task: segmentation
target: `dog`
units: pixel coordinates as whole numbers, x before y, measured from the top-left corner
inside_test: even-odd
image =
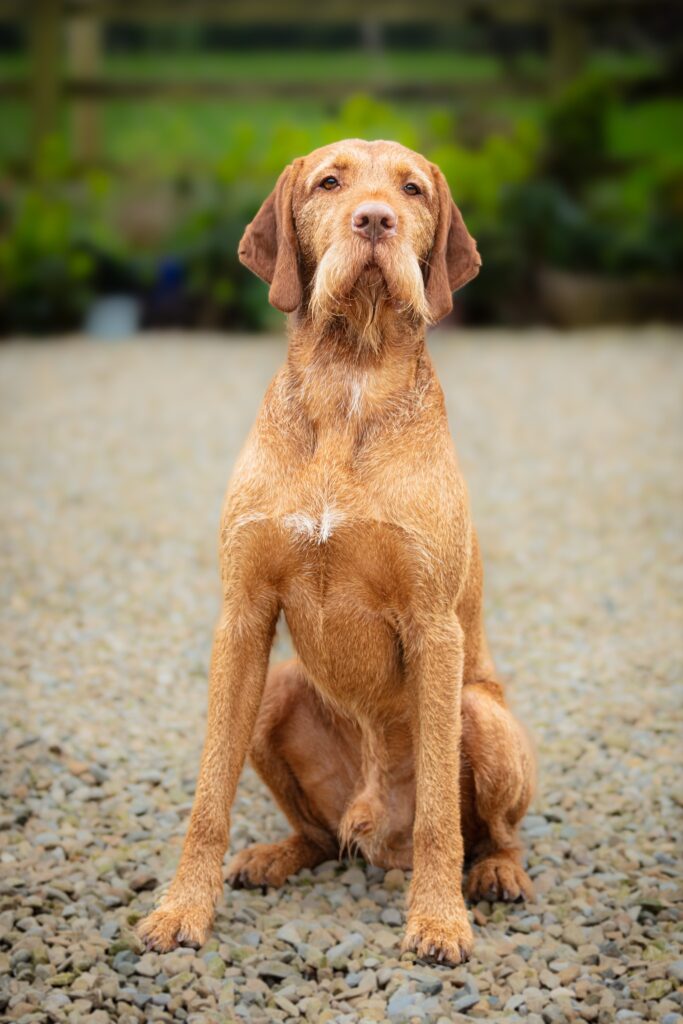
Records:
[[[277,843],[254,845],[236,854],[226,873],[232,886],[280,886],[294,873],[353,850],[380,868],[413,868],[403,948],[426,960],[457,964],[468,958],[473,940],[462,889],[463,861],[470,861],[467,894],[471,899],[514,900],[534,895],[523,867],[517,829],[533,794],[534,758],[526,733],[509,711],[487,644],[482,617],[482,566],[465,487],[448,429],[443,395],[425,346],[426,328],[452,311],[452,293],[477,275],[481,261],[440,169],[420,155],[394,142],[347,140],[319,149],[287,166],[241,239],[240,261],[268,284],[271,305],[290,315],[287,362],[270,385],[227,490],[220,531],[223,603],[211,657],[208,724],[193,809],[177,874],[159,905],[139,926],[147,946],[161,951],[206,941],[223,887],[230,809],[247,754],[292,826],[292,834]],[[271,645],[280,613],[289,626],[297,658],[268,670]]]

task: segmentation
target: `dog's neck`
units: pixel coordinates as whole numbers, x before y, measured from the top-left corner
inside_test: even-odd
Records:
[[[377,426],[400,416],[411,402],[422,383],[419,369],[424,356],[426,329],[424,323],[417,323],[404,312],[385,302],[381,311],[380,334],[370,345],[362,322],[346,317],[337,317],[320,326],[305,311],[290,318],[287,368],[291,396],[316,431],[330,431],[357,439],[366,432],[369,424]]]

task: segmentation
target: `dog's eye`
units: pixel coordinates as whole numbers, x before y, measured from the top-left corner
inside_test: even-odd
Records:
[[[403,186],[403,191],[410,195],[418,195],[422,194],[420,189],[414,182],[410,182]]]
[[[332,176],[326,176],[321,182],[319,187],[329,191],[333,190],[338,187],[340,183],[336,177]]]

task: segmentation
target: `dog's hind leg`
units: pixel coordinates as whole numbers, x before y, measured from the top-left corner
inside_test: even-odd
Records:
[[[234,856],[227,869],[227,881],[234,887],[280,886],[291,875],[306,867],[311,867],[338,855],[337,825],[353,785],[353,773],[341,747],[344,741],[344,728],[324,705],[306,678],[300,662],[295,660],[275,666],[269,673],[250,751],[251,762],[293,827],[293,834],[276,843],[252,845]]]
[[[463,711],[462,757],[472,780],[475,819],[468,830],[466,856],[471,865],[467,885],[467,894],[470,899],[511,900],[533,897],[533,887],[522,865],[518,826],[526,811],[533,793],[534,781],[534,758],[527,736],[502,700],[502,688],[496,682],[468,683],[463,689],[462,705]]]
[[[313,842],[305,836],[296,832],[285,838],[271,844],[254,844],[237,853],[232,859],[227,870],[227,882],[235,889],[245,888],[280,887],[290,875],[293,875],[305,867],[314,867],[326,859],[336,856],[331,845],[328,851]]]

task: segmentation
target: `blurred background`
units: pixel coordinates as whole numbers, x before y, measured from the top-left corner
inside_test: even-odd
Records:
[[[239,236],[285,163],[319,145],[345,136],[397,139],[440,164],[483,254],[485,271],[461,296],[456,317],[470,324],[582,326],[601,323],[679,320],[682,316],[683,214],[683,8],[672,0],[563,0],[552,2],[480,0],[458,3],[278,3],[270,0],[0,0],[0,333],[47,334],[86,326],[95,333],[128,333],[137,326],[263,330],[280,322],[266,302],[266,290],[235,259]]]

